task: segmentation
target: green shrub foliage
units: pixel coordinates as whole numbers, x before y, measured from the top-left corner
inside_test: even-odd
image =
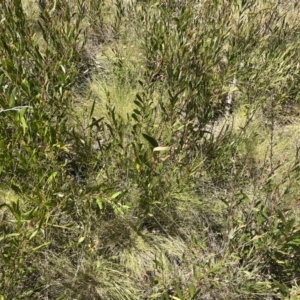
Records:
[[[153,1],[85,1],[81,0],[61,1],[0,0],[0,299],[163,299],[167,300],[222,299],[298,299],[300,279],[299,164],[298,146],[299,82],[299,32],[298,2],[221,0]]]

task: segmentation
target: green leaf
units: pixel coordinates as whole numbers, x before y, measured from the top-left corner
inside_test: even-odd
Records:
[[[17,184],[13,183],[11,185],[12,190],[16,193],[21,193],[21,189]]]
[[[9,234],[4,236],[0,236],[0,241],[4,240],[5,239],[9,239],[7,238],[19,236],[21,235],[18,233],[11,233],[13,234]]]
[[[300,229],[296,230],[293,232],[293,233],[289,238],[290,240],[300,238]]]
[[[136,114],[132,113],[132,117],[136,122],[140,122],[139,121]]]
[[[192,298],[194,296],[195,292],[195,288],[194,284],[191,283],[189,286],[190,297]]]
[[[152,137],[146,134],[142,133],[143,137],[149,142],[152,147],[157,147],[159,146],[157,141]]]
[[[12,107],[15,105],[16,88],[13,88],[13,89],[10,94],[9,99],[9,106]]]
[[[117,192],[111,196],[111,199],[115,199],[123,193],[121,192]]]
[[[24,92],[29,96],[31,95],[31,91],[29,82],[27,81],[29,80],[23,79],[21,83],[21,87]]]
[[[121,191],[117,192],[111,196],[111,199],[115,199],[121,196],[122,196],[127,193],[126,189],[125,191]]]
[[[161,163],[159,164],[158,164],[155,170],[155,173],[158,174],[160,173],[163,167],[163,164]]]
[[[275,286],[277,286],[279,288],[280,292],[286,295],[288,294],[289,290],[289,289],[285,284],[281,282],[281,283],[275,280],[274,281]]]
[[[152,189],[159,181],[159,177],[154,177],[152,181],[151,182],[150,186],[148,186]]]
[[[54,182],[55,177],[56,179],[57,173],[58,172],[53,172],[48,178],[47,180],[47,184],[50,184],[53,180]]]
[[[21,117],[20,120],[23,130],[23,134],[25,135],[27,127],[27,125],[24,117]]]
[[[175,287],[175,289],[179,298],[175,297],[177,298],[173,298],[172,296],[172,299],[177,299],[184,300],[183,294],[179,287],[178,286],[177,284]]]
[[[288,234],[292,229],[295,223],[295,219],[294,218],[289,220],[288,220],[285,225],[284,230],[285,235],[289,235]]]
[[[10,81],[14,83],[15,81],[16,83],[16,76],[15,78],[14,73],[10,72],[12,73],[7,72],[5,69],[2,69],[3,72]]]
[[[33,239],[37,234],[39,230],[38,229],[36,230],[30,235],[29,240]]]
[[[134,102],[138,107],[143,108],[143,103],[142,105],[141,101],[134,100]]]
[[[36,247],[31,250],[36,251],[42,248],[43,247],[47,246],[51,243],[49,242],[47,242],[43,244]]]
[[[300,239],[298,238],[299,239],[294,239],[288,242],[288,245],[295,245],[300,246]]]
[[[278,210],[277,212],[279,216],[279,217],[283,224],[286,224],[286,220],[281,210]]]
[[[90,118],[91,118],[94,112],[96,97],[93,102],[89,117]]]
[[[98,119],[92,118],[93,122],[88,126],[91,128],[94,126],[98,126],[97,127],[99,126],[99,122],[103,120],[105,118],[103,117],[102,117]]]
[[[96,202],[100,210],[104,209],[103,208],[103,200],[100,198],[96,198]]]

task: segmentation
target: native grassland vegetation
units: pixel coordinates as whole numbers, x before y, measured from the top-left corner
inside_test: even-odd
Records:
[[[177,1],[73,0],[68,1],[0,0],[0,299],[96,299],[111,300],[129,299],[193,300],[200,299],[300,299],[300,188],[299,123],[300,95],[300,26],[298,1],[188,0]]]

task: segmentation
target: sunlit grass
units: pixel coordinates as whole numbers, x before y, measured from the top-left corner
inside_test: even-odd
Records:
[[[97,61],[98,71],[93,77],[90,85],[90,89],[93,96],[97,98],[97,106],[95,112],[96,114],[100,114],[104,112],[107,104],[115,106],[116,112],[122,116],[125,120],[132,112],[135,107],[134,101],[137,93],[141,90],[138,81],[143,71],[143,68],[136,47],[133,45],[116,45],[113,47],[109,46],[100,51],[97,57]]]

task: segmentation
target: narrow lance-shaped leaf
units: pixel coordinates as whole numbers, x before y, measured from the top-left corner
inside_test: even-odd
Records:
[[[159,146],[157,141],[152,137],[148,135],[143,133],[144,134],[142,134],[145,139],[149,142],[152,147],[157,147]]]
[[[165,151],[169,150],[171,148],[169,147],[155,147],[153,150],[154,152]]]

